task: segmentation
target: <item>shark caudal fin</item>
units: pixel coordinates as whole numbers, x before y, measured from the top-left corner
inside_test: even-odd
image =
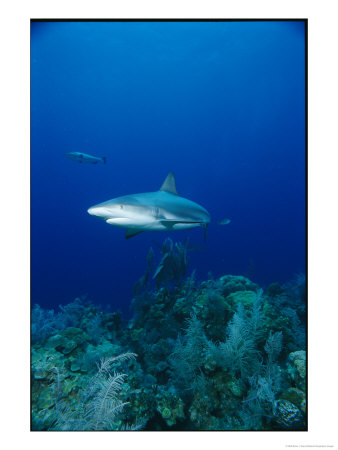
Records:
[[[165,191],[169,193],[171,193],[175,195],[179,195],[176,190],[176,185],[174,176],[173,172],[170,172],[163,183],[160,189],[160,191]]]
[[[107,158],[106,157],[102,157],[102,160],[105,165],[106,163]]]

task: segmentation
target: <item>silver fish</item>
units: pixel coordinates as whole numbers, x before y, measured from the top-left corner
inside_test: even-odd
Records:
[[[70,152],[65,154],[66,157],[73,160],[81,163],[85,163],[96,164],[100,162],[106,164],[106,157],[95,157],[95,156],[79,152]]]
[[[226,225],[230,223],[232,221],[228,218],[225,219],[224,219],[221,221],[217,222],[219,226],[220,225]]]

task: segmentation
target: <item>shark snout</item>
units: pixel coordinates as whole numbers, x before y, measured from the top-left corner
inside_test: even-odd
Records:
[[[98,217],[104,217],[104,214],[102,208],[95,206],[91,207],[86,211],[90,214],[90,215]]]
[[[104,220],[110,219],[114,217],[115,215],[115,211],[111,209],[113,208],[108,208],[104,205],[96,205],[91,207],[86,211],[91,215],[97,217]]]

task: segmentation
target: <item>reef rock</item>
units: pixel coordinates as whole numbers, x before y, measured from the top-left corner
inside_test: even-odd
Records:
[[[277,422],[285,428],[290,429],[295,429],[299,428],[302,423],[303,419],[301,412],[294,404],[287,400],[278,400],[275,404],[275,411],[274,415]]]
[[[289,401],[295,405],[305,414],[306,410],[306,397],[305,393],[301,390],[296,388],[288,388],[286,392],[285,392],[281,395],[281,399]]]
[[[184,404],[180,397],[174,394],[167,392],[162,392],[158,395],[157,408],[158,412],[160,413],[163,419],[164,419],[168,426],[172,426],[176,424],[177,419],[182,419],[185,417],[184,412]]]
[[[252,282],[247,278],[243,276],[226,275],[219,278],[219,282],[221,283],[222,287],[222,293],[224,297],[225,297],[231,293],[239,291],[257,291],[259,286]]]
[[[290,353],[288,358],[287,367],[288,373],[291,379],[295,384],[296,387],[304,391],[305,391],[306,375],[306,352],[303,350]]]
[[[229,294],[226,299],[234,308],[237,308],[238,304],[242,303],[243,304],[245,308],[250,308],[252,305],[257,296],[256,292],[249,290],[247,291],[240,291]]]
[[[55,405],[55,394],[52,388],[50,387],[46,387],[48,388],[43,389],[40,393],[37,404],[39,410],[42,410],[47,409]]]
[[[75,349],[84,345],[89,339],[88,334],[82,330],[74,327],[70,327],[63,330],[58,334],[52,336],[48,339],[46,343],[46,347],[53,348],[58,351],[64,354],[69,354]]]
[[[50,379],[52,369],[56,366],[62,368],[64,365],[64,363],[62,355],[54,350],[46,351],[46,349],[42,348],[35,349],[37,348],[32,347],[31,358],[31,363],[33,379],[37,380],[41,380]]]

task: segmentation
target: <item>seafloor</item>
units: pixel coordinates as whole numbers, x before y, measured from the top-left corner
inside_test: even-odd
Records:
[[[264,290],[244,276],[227,275],[198,282],[193,274],[186,278],[189,243],[174,243],[166,238],[160,249],[160,260],[157,264],[155,254],[151,248],[147,258],[145,273],[135,285],[132,305],[133,315],[130,321],[123,320],[120,312],[103,311],[87,298],[78,298],[56,312],[34,305],[31,320],[31,360],[32,364],[31,387],[32,430],[306,430],[306,296],[304,276],[297,276],[292,282],[282,285],[274,282]]]

